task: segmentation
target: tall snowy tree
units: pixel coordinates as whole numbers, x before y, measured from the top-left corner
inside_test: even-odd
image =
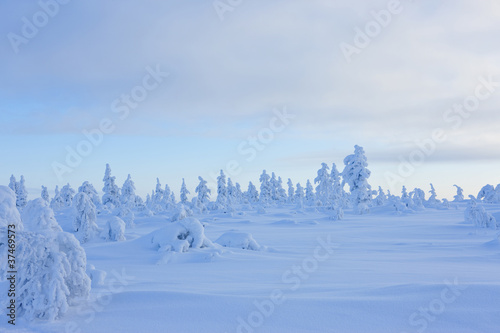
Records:
[[[132,209],[136,206],[136,197],[137,197],[135,193],[136,190],[135,185],[132,179],[130,174],[128,174],[128,176],[123,185],[121,191],[121,195],[120,199],[122,206],[126,206]]]
[[[164,191],[160,182],[159,178],[155,179],[157,180],[156,187],[152,194],[151,201],[152,205],[151,210],[156,213],[158,213],[164,210],[165,208],[164,200],[165,196],[165,191]]]
[[[344,160],[345,167],[342,173],[343,182],[342,183],[342,187],[346,184],[350,185],[351,199],[354,209],[357,214],[369,213],[369,209],[371,194],[371,187],[368,182],[368,178],[370,177],[371,173],[368,167],[367,159],[364,151],[362,147],[356,145],[354,154],[347,156]]]
[[[8,187],[15,193],[17,193],[17,188],[18,184],[14,175],[11,175],[10,180]]]
[[[71,187],[69,183],[66,184],[68,185],[63,186],[60,192],[60,196],[61,196],[64,207],[70,207],[72,204],[73,198],[75,194],[75,190]]]
[[[27,199],[28,195],[25,185],[25,179],[23,175],[21,175],[20,180],[16,187],[17,189],[16,196],[17,200],[16,201],[16,205],[21,212],[23,210],[26,205],[28,201]]]
[[[295,189],[292,181],[289,177],[287,182],[288,188],[288,202],[290,203],[294,203],[295,201]]]
[[[236,203],[237,203],[237,199],[236,188],[233,184],[231,178],[228,178],[227,181],[227,194],[228,204],[232,206],[233,205]]]
[[[278,177],[277,183],[277,187],[276,191],[277,199],[278,203],[282,204],[286,202],[287,200],[287,194],[284,188],[283,187],[283,182],[281,177]]]
[[[256,188],[254,184],[250,181],[248,187],[248,188],[245,194],[247,199],[250,204],[255,203],[257,203],[259,200],[259,193]]]
[[[120,190],[115,183],[115,177],[111,175],[111,169],[109,165],[110,164],[106,164],[105,174],[103,179],[104,185],[103,190],[104,194],[102,198],[102,205],[107,207],[111,209],[120,205]]]
[[[55,195],[53,199],[51,200],[50,207],[54,210],[58,210],[64,207],[65,205],[63,200],[60,194],[59,188],[56,184],[55,193]]]
[[[78,239],[83,243],[84,243],[94,238],[98,233],[98,228],[96,223],[97,219],[96,214],[96,208],[94,204],[87,194],[83,192],[79,192],[75,197],[73,201],[74,212],[75,216],[73,223],[73,227]]]
[[[41,187],[42,189],[41,194],[41,198],[47,202],[48,204],[50,200],[50,199],[47,187],[46,187],[42,185]]]
[[[315,205],[316,201],[316,199],[313,187],[309,179],[308,179],[306,183],[305,194],[305,201],[307,204],[307,205],[311,206]]]
[[[184,178],[183,177],[180,193],[180,198],[181,202],[183,205],[187,205],[188,201],[188,199],[187,195],[190,194],[190,193],[187,188],[185,182]]]
[[[302,207],[304,202],[305,195],[304,194],[304,189],[299,182],[296,186],[295,197],[295,202],[296,202],[298,207]]]
[[[316,191],[317,200],[321,203],[322,206],[328,206],[332,195],[331,194],[333,186],[332,181],[331,175],[329,173],[329,168],[326,163],[322,163],[322,167],[317,172],[317,176],[314,180],[314,183],[317,184]]]
[[[260,189],[260,193],[259,202],[264,206],[269,204],[272,198],[271,195],[272,188],[271,190],[270,176],[267,174],[266,170],[263,170],[263,172],[261,175],[259,179],[261,183]]]
[[[431,190],[429,192],[431,195],[427,201],[427,206],[430,207],[437,207],[441,202],[437,197],[436,191],[432,183],[429,185],[431,186]]]
[[[243,195],[240,184],[237,181],[235,184],[235,191],[236,203],[241,204],[242,202]]]
[[[88,181],[84,181],[80,187],[78,188],[78,192],[82,192],[88,195],[96,207],[98,209],[101,205],[101,201],[99,196],[96,190],[93,185],[89,182]]]
[[[196,187],[195,192],[197,195],[197,199],[200,203],[204,205],[208,204],[210,198],[211,190],[209,189],[207,185],[207,181],[202,178],[200,175],[198,178],[200,182],[198,186]]]
[[[227,194],[226,177],[223,171],[221,169],[220,174],[217,178],[217,192],[216,205],[218,209],[224,209],[227,207],[228,201]]]
[[[452,185],[457,188],[457,193],[454,197],[454,201],[456,202],[463,201],[465,199],[463,193],[463,189],[457,185]]]
[[[377,206],[381,206],[385,205],[387,201],[387,197],[384,192],[382,188],[379,186],[378,190],[378,194],[376,198],[374,199],[375,203]]]

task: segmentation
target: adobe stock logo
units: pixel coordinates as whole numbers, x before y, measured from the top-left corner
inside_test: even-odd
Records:
[[[41,29],[47,25],[53,17],[54,18],[59,12],[61,5],[69,4],[70,0],[41,0],[37,2],[41,10],[36,11],[30,18],[23,16],[21,20],[23,24],[19,34],[12,32],[8,32],[7,37],[15,54],[19,53],[19,47],[23,44],[28,44],[30,40],[36,37]]]

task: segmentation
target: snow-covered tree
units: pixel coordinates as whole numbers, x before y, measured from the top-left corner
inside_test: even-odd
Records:
[[[84,243],[94,238],[98,233],[98,228],[96,222],[96,208],[94,204],[87,194],[83,192],[79,192],[75,197],[73,201],[74,212],[75,216],[73,223],[73,228],[76,233],[78,239],[83,243]]]
[[[64,207],[65,205],[64,201],[61,196],[60,193],[58,186],[56,186],[55,191],[55,195],[53,199],[51,200],[50,207],[54,210],[58,210]]]
[[[457,188],[457,193],[454,197],[454,202],[464,201],[463,200],[465,199],[463,193],[463,189],[457,185],[452,185]]]
[[[128,176],[123,185],[121,191],[121,198],[120,196],[121,205],[129,207],[131,209],[137,206],[137,197],[135,193],[136,190],[135,185],[132,179],[130,174],[128,174]]]
[[[241,204],[243,200],[243,195],[240,184],[237,181],[235,184],[235,194],[234,192],[236,199],[236,203]]]
[[[164,191],[160,182],[159,178],[157,178],[156,188],[155,189],[152,193],[151,198],[151,208],[150,208],[153,212],[158,213],[164,210],[166,205],[165,204],[165,191]],[[169,190],[170,192],[170,188],[168,188]]]
[[[259,202],[264,206],[268,205],[271,201],[272,197],[271,196],[271,188],[270,177],[264,169],[259,179],[261,183],[260,190]]]
[[[306,205],[312,206],[316,204],[316,198],[313,187],[309,179],[308,179],[306,184],[305,193],[305,202],[308,204]]]
[[[277,187],[276,192],[278,202],[281,204],[285,203],[287,200],[287,194],[284,188],[283,187],[283,182],[281,177],[278,177],[277,183]]]
[[[187,195],[190,194],[190,190],[189,192],[186,186],[184,178],[183,177],[180,193],[180,198],[181,202],[183,205],[187,205],[188,203],[188,199]]]
[[[199,185],[196,187],[195,192],[197,195],[197,199],[199,203],[205,206],[207,205],[210,199],[211,190],[209,189],[207,185],[207,181],[205,180],[200,176],[198,177],[199,181]]]
[[[288,202],[290,203],[294,203],[295,201],[295,189],[292,181],[289,177],[287,182],[288,188]]]
[[[379,186],[378,190],[378,194],[376,198],[374,199],[375,203],[377,206],[381,206],[385,205],[387,201],[387,197],[382,188]]]
[[[41,198],[37,198],[34,200],[29,201],[22,213],[21,216],[25,229],[31,231],[41,233],[62,232],[61,228],[55,219],[53,210],[49,206],[48,202]]]
[[[414,205],[414,203],[412,199],[408,193],[406,187],[404,186],[403,185],[402,190],[401,199],[402,203],[406,205],[409,209],[412,209]]]
[[[355,212],[359,214],[363,214],[369,212],[369,208],[371,195],[371,187],[368,182],[368,178],[370,177],[371,173],[368,167],[367,159],[364,151],[362,147],[356,145],[354,154],[347,156],[344,160],[345,167],[342,173],[343,182],[342,187],[346,184],[350,185],[351,199]]]
[[[330,169],[326,163],[322,163],[321,168],[317,172],[317,176],[314,180],[314,184],[318,184],[316,188],[316,196],[318,200],[322,206],[327,206],[329,205],[332,194],[331,195],[333,185],[331,176],[328,169]]]
[[[21,212],[25,205],[26,207],[28,194],[25,185],[25,179],[23,175],[21,175],[19,183],[17,184],[16,199],[17,197],[16,204],[16,205]]]
[[[490,228],[497,229],[500,225],[492,215],[486,212],[483,206],[478,205],[474,196],[470,195],[470,200],[466,209],[464,213],[466,221],[473,223],[476,227],[481,228]]]
[[[297,182],[295,193],[295,202],[296,202],[298,207],[301,209],[304,203],[305,194],[304,196],[304,189],[299,182],[298,184]]]
[[[429,185],[431,186],[431,190],[429,192],[431,195],[427,201],[427,206],[430,207],[437,207],[441,202],[437,197],[436,191],[432,183]]]
[[[247,191],[246,191],[245,195],[247,199],[250,204],[255,203],[257,203],[259,200],[259,194],[255,186],[250,180],[248,187]]]
[[[482,200],[483,202],[490,203],[495,203],[500,201],[500,188],[498,185],[496,188],[492,185],[487,184],[480,191],[477,196],[477,200]]]
[[[231,178],[228,178],[227,181],[227,194],[228,204],[231,206],[237,203],[237,199],[236,188],[233,184]]]
[[[412,208],[416,210],[421,210],[425,209],[425,204],[424,206],[425,200],[425,193],[422,189],[416,188],[409,194],[413,203],[413,207]]]
[[[111,175],[111,169],[109,165],[110,164],[106,164],[105,174],[103,178],[104,186],[102,190],[104,194],[102,198],[102,205],[107,207],[111,209],[120,205],[120,190],[115,183],[115,177]]]
[[[220,174],[217,178],[217,190],[216,207],[219,209],[224,209],[226,208],[228,204],[227,191],[226,181],[226,177],[223,171],[221,169]]]
[[[14,175],[11,175],[10,180],[8,187],[15,193],[17,193],[18,190],[17,189],[18,184]]]
[[[69,183],[66,184],[68,185],[63,186],[60,192],[60,194],[64,207],[70,207],[72,204],[73,198],[75,194],[75,190],[71,187]]]
[[[80,187],[78,188],[78,192],[82,192],[88,195],[96,207],[98,209],[101,205],[101,200],[96,190],[93,185],[89,182],[88,181],[84,181]]]
[[[50,199],[47,187],[46,187],[42,185],[41,187],[42,189],[41,194],[41,198],[47,202],[48,204],[50,201]]]

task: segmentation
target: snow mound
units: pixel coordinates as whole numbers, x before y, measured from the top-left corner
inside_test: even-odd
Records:
[[[21,215],[23,223],[27,230],[32,231],[43,233],[52,232],[61,232],[62,230],[60,226],[55,219],[53,210],[50,207],[48,202],[41,198],[36,199],[28,202]]]
[[[87,267],[86,272],[87,274],[90,278],[92,287],[104,285],[104,283],[107,273],[104,271],[96,269],[94,265],[88,264]]]
[[[292,225],[296,225],[300,224],[295,220],[289,219],[284,219],[272,223],[270,224],[277,225],[289,226]]]
[[[213,243],[204,235],[204,228],[200,221],[192,217],[187,217],[187,218],[169,224],[165,227],[154,232],[151,241],[161,251],[187,252],[191,248],[198,248],[213,247]]]
[[[215,243],[219,244],[225,247],[246,249],[247,250],[260,251],[261,247],[255,240],[252,235],[248,233],[234,232],[226,232],[217,239]]]
[[[101,235],[105,240],[110,241],[124,241],[125,239],[125,233],[126,223],[120,218],[116,216],[114,216],[107,220],[106,225]]]

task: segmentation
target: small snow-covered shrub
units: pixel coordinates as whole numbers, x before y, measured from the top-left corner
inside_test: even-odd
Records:
[[[188,217],[193,215],[193,212],[183,204],[179,204],[174,214],[171,219],[172,222],[179,221],[184,219]]]
[[[217,239],[215,243],[219,244],[225,247],[247,249],[247,250],[260,251],[261,247],[255,240],[252,235],[248,233],[234,232],[226,232]]]
[[[124,241],[125,239],[125,231],[126,225],[124,221],[118,217],[114,216],[107,220],[106,225],[101,235],[105,240],[112,241]]]
[[[211,241],[204,235],[204,228],[200,221],[192,217],[187,217],[187,218],[169,224],[165,227],[154,232],[151,241],[161,251],[187,252],[191,248],[197,248],[212,247],[213,245]]]
[[[496,229],[500,226],[492,215],[486,212],[483,206],[478,205],[474,197],[470,195],[470,200],[464,214],[466,222],[472,222],[476,227],[485,228],[492,228]]]
[[[104,271],[96,269],[94,265],[89,264],[87,267],[86,272],[89,277],[90,277],[92,286],[97,286],[104,285],[104,283],[107,273]]]

